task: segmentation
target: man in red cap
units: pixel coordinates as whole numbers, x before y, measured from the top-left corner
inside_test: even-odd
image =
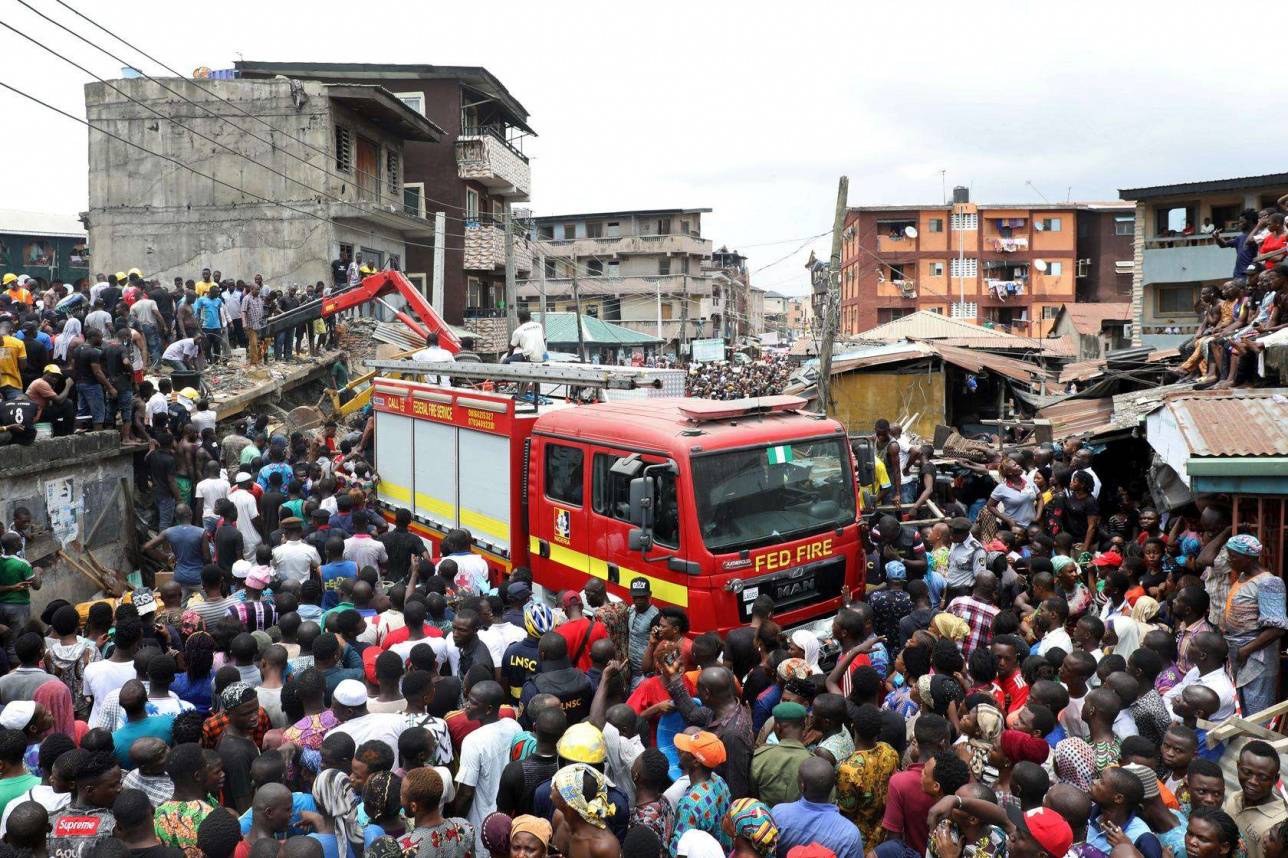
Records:
[[[560,599],[561,606],[568,620],[553,630],[564,638],[567,643],[568,656],[573,666],[584,672],[589,670],[591,665],[590,648],[595,641],[608,638],[607,629],[594,618],[588,618],[584,615],[581,597],[577,591],[569,590],[562,593]]]
[[[674,737],[675,746],[680,755],[680,766],[688,776],[690,783],[676,805],[673,833],[669,848],[671,854],[675,854],[680,837],[690,829],[701,829],[716,838],[724,849],[729,850],[733,840],[723,831],[722,822],[732,803],[732,796],[726,781],[713,771],[726,761],[725,746],[714,733],[690,728]]]

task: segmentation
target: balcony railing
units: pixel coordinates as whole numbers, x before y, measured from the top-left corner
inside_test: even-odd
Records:
[[[478,134],[462,134],[454,144],[459,178],[480,182],[497,195],[527,199],[530,192],[530,169],[527,158],[495,132],[482,128]]]
[[[1017,237],[998,237],[988,239],[989,245],[994,250],[1000,252],[1010,252],[1023,251],[1028,249],[1029,243],[1027,238]]]
[[[1144,243],[1145,249],[1171,249],[1183,247],[1210,246],[1215,246],[1216,235],[1199,233],[1191,235],[1173,234],[1168,234],[1145,238]],[[1228,240],[1236,237],[1241,233],[1235,232],[1219,233],[1221,238]]]

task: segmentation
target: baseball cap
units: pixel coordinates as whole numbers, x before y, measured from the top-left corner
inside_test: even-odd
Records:
[[[1092,565],[1098,567],[1114,567],[1121,566],[1123,560],[1122,555],[1115,551],[1109,551],[1101,554],[1092,560]]]
[[[368,696],[365,686],[362,682],[351,679],[347,679],[340,682],[333,693],[333,700],[345,706],[352,707],[363,706],[368,702]]]
[[[137,590],[133,592],[132,603],[135,607],[141,616],[156,612],[157,608],[155,599],[151,591],[145,590]]]
[[[560,600],[562,608],[566,610],[572,606],[582,606],[582,600],[578,592],[569,590],[563,593]]]
[[[648,579],[641,577],[635,577],[630,583],[629,588],[632,595],[643,594],[647,594],[651,592],[651,587]]]
[[[235,561],[232,565],[231,571],[233,576],[239,579],[246,579],[253,567],[253,564],[243,559]]]
[[[531,596],[532,590],[530,586],[524,581],[515,581],[506,586],[506,593],[511,603],[526,603]]]
[[[903,562],[895,560],[887,562],[885,566],[885,573],[887,581],[907,581],[907,575],[906,567]]]
[[[63,374],[62,369],[56,364],[51,363],[44,366],[42,372],[47,373],[61,375]]]
[[[1070,825],[1056,811],[1049,808],[1041,807],[1025,812],[1014,806],[1007,806],[1007,815],[1019,831],[1035,840],[1044,851],[1055,858],[1062,858],[1073,844],[1073,835]]]
[[[714,734],[703,730],[695,734],[680,733],[675,735],[674,740],[675,747],[692,755],[707,768],[715,768],[726,761],[726,750],[722,741]]]
[[[251,589],[264,590],[272,580],[271,567],[256,567],[246,576],[246,586]]]

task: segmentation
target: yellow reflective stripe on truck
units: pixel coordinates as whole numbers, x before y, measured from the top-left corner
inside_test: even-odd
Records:
[[[551,542],[549,546],[549,559],[556,563],[590,576],[608,580],[608,565],[606,561]],[[630,569],[619,566],[619,584],[627,588],[632,578],[641,577],[649,581],[653,595],[664,602],[688,608],[688,587]],[[535,536],[530,536],[529,550],[533,555],[540,556],[540,539]]]
[[[456,509],[447,502],[420,492],[415,492],[416,508],[428,510],[433,515],[443,520],[453,520],[456,516]]]
[[[459,511],[461,526],[472,531],[478,531],[508,542],[510,537],[508,523],[463,507]]]
[[[377,487],[378,495],[384,495],[395,499],[404,503],[409,503],[412,495],[411,490],[405,487],[397,485],[383,479]]]

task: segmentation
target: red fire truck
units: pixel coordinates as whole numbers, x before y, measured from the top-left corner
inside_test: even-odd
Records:
[[[843,585],[857,590],[860,574],[855,481],[850,447],[841,424],[803,409],[804,400],[786,395],[725,402],[673,397],[518,408],[512,395],[380,376],[373,383],[378,501],[388,518],[401,506],[413,511],[415,532],[436,545],[447,530],[461,526],[472,533],[475,552],[487,559],[497,581],[515,567],[529,566],[535,582],[552,592],[582,588],[590,576],[604,579],[610,591],[625,598],[632,579],[646,577],[657,601],[687,608],[693,631],[726,631],[747,623],[756,597],[768,594],[776,604],[775,620],[789,626],[834,614]],[[460,384],[473,380],[560,382],[585,390],[653,385],[647,370],[578,366],[427,364],[393,360],[373,364],[381,372],[449,374]]]

